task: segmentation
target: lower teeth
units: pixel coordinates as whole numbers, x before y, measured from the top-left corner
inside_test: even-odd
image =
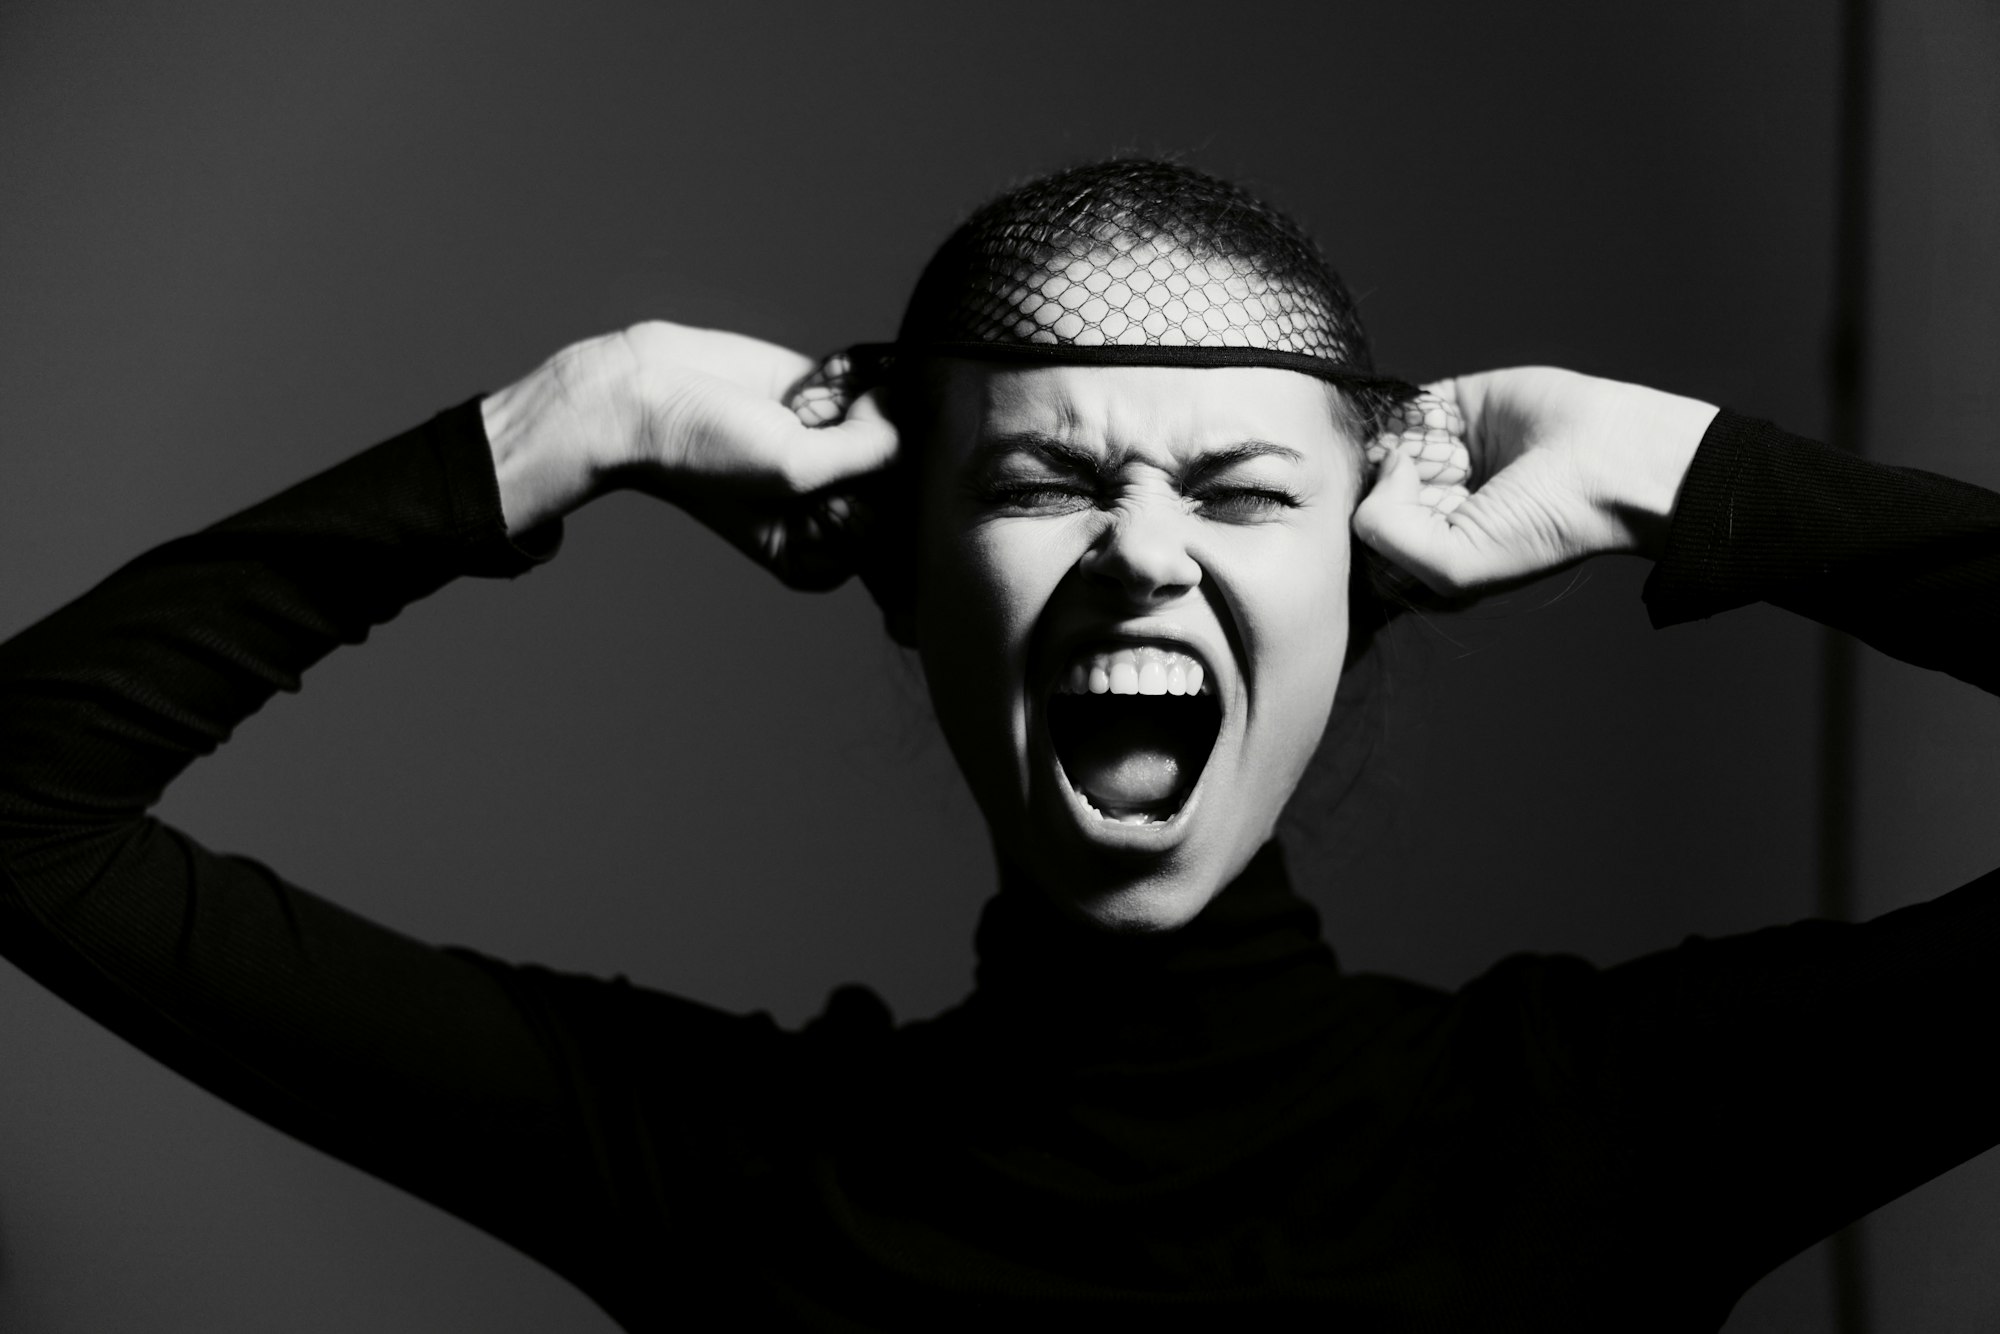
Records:
[[[1078,795],[1089,810],[1101,820],[1108,822],[1130,825],[1150,825],[1163,824],[1172,819],[1171,815],[1162,815],[1141,811],[1124,811],[1108,812],[1100,809],[1085,795],[1079,791]]]
[[[1209,758],[1221,727],[1220,707],[1211,695],[1174,699],[1144,696],[1083,696],[1060,694],[1049,697],[1046,718],[1049,740],[1064,783],[1099,821],[1130,827],[1159,827],[1176,821]],[[1110,800],[1102,807],[1089,789],[1098,786]]]

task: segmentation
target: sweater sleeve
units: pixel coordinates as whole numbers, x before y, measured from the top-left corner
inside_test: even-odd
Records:
[[[218,855],[145,814],[167,783],[279,690],[294,690],[310,665],[458,575],[516,576],[552,554],[560,534],[553,524],[518,544],[507,537],[477,402],[467,403],[212,527],[155,549],[0,647],[0,953],[153,1056],[274,1126],[436,1202],[582,1280],[593,1226],[673,1174],[672,1153],[639,1143],[630,1067],[666,1084],[665,1068],[714,1088],[777,1038],[773,1026],[624,986],[519,967],[414,941],[301,890],[250,859]],[[686,1112],[656,1118],[663,1132],[714,1149]],[[639,1062],[630,1045],[656,1043]]]
[[[1716,940],[1700,939],[1602,972],[1566,1011],[1588,1036],[1574,1050],[1597,1052],[1586,1064],[1649,1228],[1657,1227],[1662,1255],[1683,1274],[1723,1273],[1729,1300],[1793,1253],[2000,1141],[2000,1090],[1985,1058],[2000,1027],[2000,871],[1927,901],[1857,924],[1810,920]],[[1948,672],[1989,692],[2000,687],[2000,494],[1921,471],[1873,464],[1726,411],[1711,425],[1684,485],[1666,554],[1644,593],[1655,624],[1670,625],[1761,599],[1803,613],[1909,662]]]
[[[1647,582],[1644,597],[1656,627],[1684,622],[1763,600],[1851,634],[1893,657],[1951,674],[1991,692],[2000,691],[2000,539],[2000,494],[1921,470],[1875,464],[1725,409],[1714,419],[1700,446],[1679,495],[1666,554]]]

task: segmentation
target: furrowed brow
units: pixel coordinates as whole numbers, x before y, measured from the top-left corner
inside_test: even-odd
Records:
[[[1058,471],[1099,478],[1118,472],[1127,460],[1123,456],[1107,460],[1092,451],[1045,432],[1027,431],[1010,433],[983,440],[972,452],[970,462],[975,473],[984,473],[1011,456],[1025,454]],[[1295,464],[1303,462],[1302,452],[1288,446],[1261,440],[1249,440],[1204,451],[1190,460],[1175,473],[1179,485],[1192,484],[1244,462],[1261,457],[1276,457]]]
[[[1303,462],[1304,456],[1296,449],[1269,441],[1249,440],[1227,446],[1205,451],[1189,460],[1180,472],[1178,481],[1183,486],[1200,481],[1249,460],[1265,457],[1276,457],[1295,464]]]
[[[1011,456],[1026,454],[1060,471],[1095,476],[1104,471],[1105,463],[1094,453],[1048,433],[1028,431],[992,437],[981,441],[974,449],[970,461],[974,472],[985,472]]]

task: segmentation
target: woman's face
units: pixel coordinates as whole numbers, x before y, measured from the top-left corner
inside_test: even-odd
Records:
[[[1346,647],[1350,517],[1359,493],[1359,448],[1336,423],[1325,385],[1299,373],[1261,368],[1010,366],[956,360],[944,372],[925,457],[915,633],[938,718],[1002,851],[1057,900],[1110,928],[1169,929],[1193,917],[1266,841],[1325,729]]]

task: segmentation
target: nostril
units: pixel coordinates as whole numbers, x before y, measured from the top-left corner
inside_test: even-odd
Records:
[[[1131,597],[1148,602],[1167,600],[1185,595],[1200,582],[1201,570],[1176,535],[1164,526],[1143,526],[1127,523],[1112,527],[1083,557],[1082,570],[1094,580],[1116,587]]]
[[[1188,594],[1196,582],[1158,575],[1141,567],[1129,566],[1109,568],[1101,564],[1085,570],[1090,582],[1108,594],[1133,602],[1149,604],[1175,600]]]

